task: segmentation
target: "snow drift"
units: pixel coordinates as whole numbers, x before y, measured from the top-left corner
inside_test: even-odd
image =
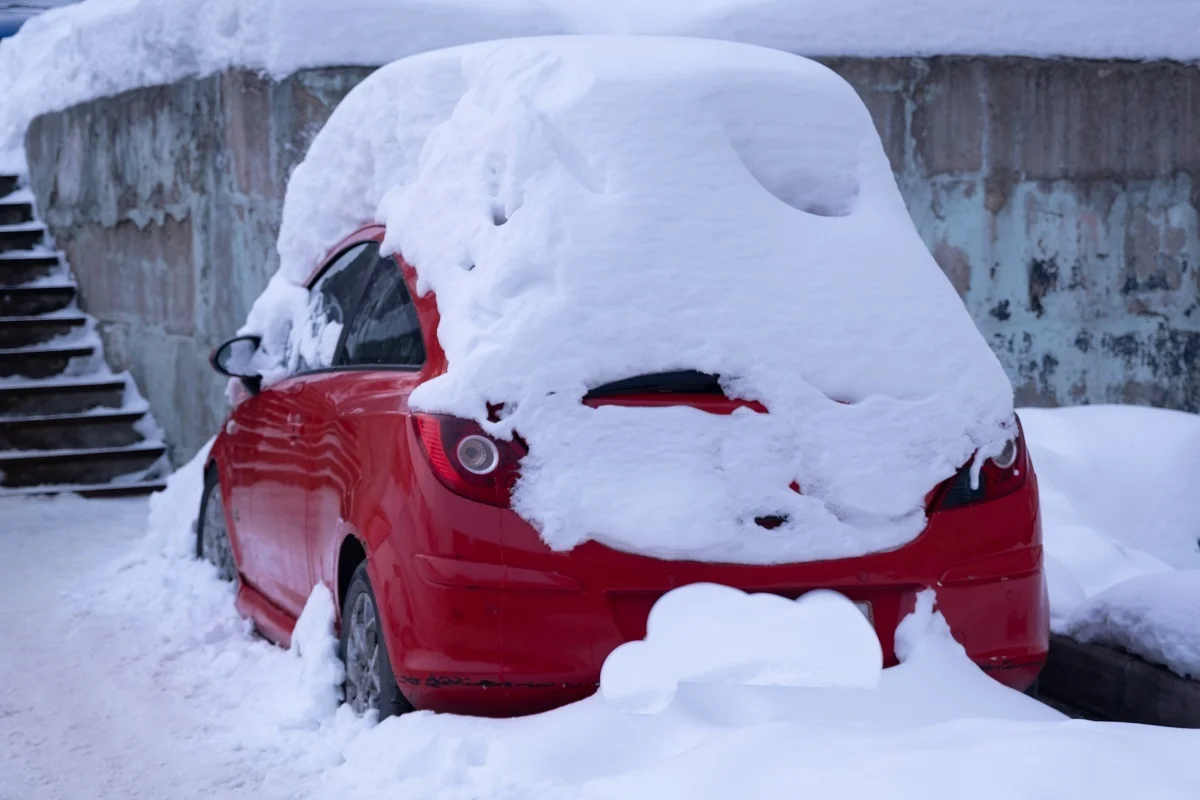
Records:
[[[1020,411],[1040,484],[1047,571],[1053,630],[1083,640],[1118,646],[1186,676],[1200,676],[1200,622],[1194,613],[1200,594],[1200,496],[1195,492],[1200,479],[1200,415],[1144,407],[1092,406],[1054,410],[1026,409]]]
[[[1200,6],[1189,0],[1059,0],[1050,6],[1039,0],[909,0],[650,0],[232,0],[88,0],[32,18],[15,37],[0,43],[0,166],[19,167],[23,132],[35,115],[134,88],[210,74],[235,65],[263,70],[278,79],[302,68],[344,65],[378,66],[409,54],[478,41],[548,34],[668,34],[732,40],[810,55],[901,56],[967,54],[1195,61],[1200,54],[1195,33],[1200,29]]]
[[[1200,570],[1180,570],[1129,579],[1099,593],[1077,608],[1065,624],[1066,633],[1077,640],[1117,647],[1141,656],[1151,662],[1164,665],[1184,678],[1200,679],[1200,619],[1196,616],[1200,603]]]
[[[435,291],[449,370],[412,394],[414,407],[476,419],[501,438],[518,431],[530,446],[513,504],[553,548],[568,549],[589,538],[658,557],[767,564],[853,556],[902,545],[924,528],[924,495],[981,450],[997,449],[1013,433],[1010,385],[1001,368],[912,226],[867,110],[847,83],[817,63],[778,52],[721,42],[633,37],[574,37],[476,45],[412,57],[381,69],[350,93],[321,131],[289,183],[279,244],[281,268],[244,329],[264,335],[263,353],[284,364],[309,324],[296,318],[296,288],[331,247],[364,220],[387,223],[386,250],[399,252],[418,269],[421,291]],[[770,413],[707,414],[692,408],[586,407],[580,400],[591,387],[634,376],[683,369],[720,375],[728,395],[762,402]],[[785,524],[769,532],[754,522],[760,515],[785,517]],[[488,423],[488,404],[504,405],[502,421]]]

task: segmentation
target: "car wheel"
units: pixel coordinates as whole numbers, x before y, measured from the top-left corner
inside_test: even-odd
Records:
[[[379,720],[414,710],[400,691],[387,654],[378,606],[369,580],[365,562],[359,565],[352,577],[343,602],[340,644],[340,654],[346,669],[344,688],[345,700],[356,713],[362,714],[372,710],[377,711]]]
[[[219,578],[224,581],[233,581],[236,576],[236,570],[217,472],[213,469],[206,474],[204,494],[201,501],[197,523],[196,556],[213,564],[217,569]]]

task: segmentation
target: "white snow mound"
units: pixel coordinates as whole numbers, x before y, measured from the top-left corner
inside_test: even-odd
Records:
[[[1052,629],[1080,640],[1120,647],[1186,676],[1200,676],[1200,624],[1194,611],[1200,601],[1200,498],[1194,489],[1200,480],[1200,416],[1174,411],[1132,406],[1093,406],[1052,410],[1024,409],[1020,412],[1040,484]]]
[[[1083,601],[1128,579],[1179,569],[1200,569],[1200,498],[1194,489],[1200,479],[1200,416],[1175,411],[1133,406],[1089,406],[1059,409],[1021,409],[1020,414],[1039,481],[1049,585],[1054,628],[1061,631],[1067,619]]]
[[[345,677],[344,667],[339,654],[339,642],[334,632],[335,618],[335,602],[330,589],[319,582],[313,589],[295,625],[289,650],[301,661],[300,689],[294,709],[294,724],[301,726],[319,725],[321,721],[333,715],[342,701],[341,686]]]
[[[1153,574],[1127,580],[1092,597],[1074,612],[1066,626],[1066,633],[1077,640],[1122,648],[1155,663],[1164,665],[1183,677],[1200,679],[1200,624],[1197,619],[1197,611],[1200,607],[1200,570],[1181,570],[1163,574]]]
[[[205,472],[210,452],[215,439],[210,439],[189,462],[168,477],[165,489],[152,495],[149,500],[149,533],[147,537],[147,546],[151,552],[160,552],[176,557],[193,557],[196,552],[196,521],[204,490]]]
[[[578,37],[477,45],[413,57],[379,70],[346,97],[289,183],[279,244],[282,277],[253,310],[247,328],[265,334],[265,348],[286,359],[287,317],[272,317],[288,283],[301,283],[328,248],[366,219],[387,223],[385,250],[400,251],[418,270],[421,291],[435,291],[449,371],[413,393],[413,407],[476,419],[501,438],[518,431],[530,446],[513,504],[554,549],[566,550],[592,537],[617,548],[667,558],[769,564],[853,556],[903,545],[924,529],[924,495],[983,448],[995,447],[1014,430],[1010,383],[952,288],[914,231],[868,113],[850,86],[825,67],[799,57],[747,46],[695,40]],[[637,375],[689,369],[720,375],[729,395],[761,402],[770,413],[711,414],[687,407],[586,407],[580,400],[591,387]],[[763,515],[787,517],[781,527],[767,531],[753,521]],[[487,423],[488,403],[504,405],[503,421]]]
[[[776,686],[871,688],[878,683],[882,669],[882,648],[868,620],[848,598],[834,591],[813,591],[794,601],[771,594],[747,594],[733,588],[712,584],[695,584],[671,591],[655,604],[648,619],[646,639],[620,645],[605,661],[601,675],[600,691],[607,701],[624,710],[637,713],[658,713],[670,705],[680,682]]]

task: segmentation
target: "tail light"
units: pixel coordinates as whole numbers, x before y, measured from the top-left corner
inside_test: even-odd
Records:
[[[980,469],[977,483],[972,480],[972,463],[965,464],[948,483],[940,503],[940,509],[959,508],[999,498],[1017,491],[1024,484],[1029,466],[1023,436],[1018,426],[1018,435],[1008,442],[1002,452],[985,460]]]
[[[519,462],[526,452],[518,441],[507,442],[490,437],[476,422],[448,416],[419,414],[413,416],[413,423],[425,454],[434,474],[445,487],[462,497],[495,506],[506,507],[510,505],[511,492],[519,475]]]

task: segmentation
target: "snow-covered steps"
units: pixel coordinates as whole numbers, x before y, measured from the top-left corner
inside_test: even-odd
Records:
[[[67,483],[81,485],[108,484],[130,476],[141,476],[163,458],[166,452],[162,445],[141,443],[123,447],[71,449],[65,448],[43,451],[11,451],[0,454],[0,489],[15,488]]]
[[[46,227],[40,222],[28,222],[20,224],[0,225],[0,252],[23,251],[33,250],[45,243]]]
[[[96,347],[88,344],[56,346],[52,345],[10,349],[0,349],[0,378],[17,378],[34,379],[55,377],[65,374],[74,359],[90,358],[96,354]]]
[[[0,419],[6,416],[26,416],[36,414],[70,414],[83,412],[98,408],[120,409],[124,403],[126,384],[124,378],[107,376],[100,378],[88,378],[33,381],[0,381]]]
[[[143,427],[148,421],[148,411],[135,409],[106,409],[100,408],[88,412],[0,417],[0,451],[50,450],[57,447],[77,449],[127,447],[145,441]]]
[[[66,281],[57,283],[45,282],[13,286],[0,285],[0,317],[9,317],[32,316],[62,311],[68,308],[74,299],[77,291],[74,284]]]
[[[34,218],[33,205],[29,198],[22,193],[17,193],[4,198],[0,199],[0,226],[17,225],[32,222]]]
[[[91,497],[151,492],[164,488],[160,479],[169,469],[165,448],[147,407],[128,375],[113,375],[106,364],[94,319],[77,308],[78,288],[61,253],[51,250],[44,225],[39,221],[34,195],[14,177],[0,175],[0,495],[76,493]]]
[[[45,282],[57,274],[65,273],[61,254],[54,252],[9,251],[11,252],[0,252],[0,287],[18,287]]]
[[[62,494],[74,494],[87,498],[97,498],[116,497],[147,494],[163,490],[166,486],[165,480],[122,481],[104,484],[45,484],[37,486],[6,489],[0,487],[0,498],[41,495]]]
[[[88,323],[88,318],[81,314],[59,313],[61,314],[11,317],[0,316],[0,349],[14,349],[47,343],[85,329]]]

